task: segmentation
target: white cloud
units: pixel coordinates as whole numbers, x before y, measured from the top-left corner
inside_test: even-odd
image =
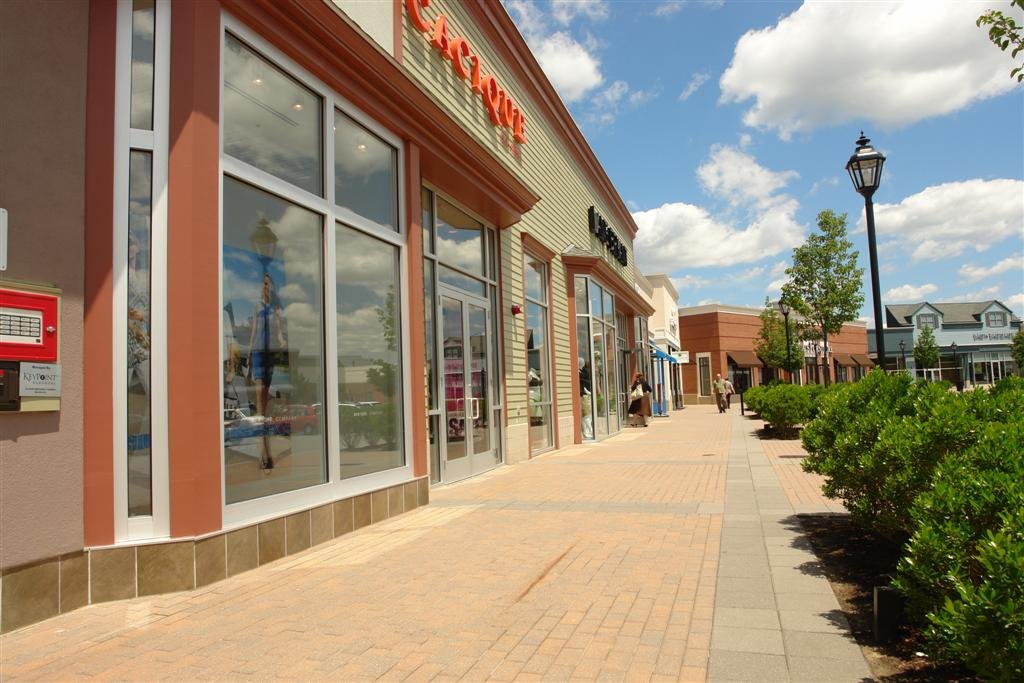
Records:
[[[647,90],[637,90],[630,93],[628,99],[629,105],[635,108],[639,107],[656,98],[660,93],[660,87]]]
[[[919,286],[908,284],[891,289],[882,294],[882,300],[888,303],[905,303],[916,302],[924,299],[927,295],[938,291],[938,287],[930,282]]]
[[[779,261],[774,264],[771,269],[770,274],[773,277],[779,277],[785,274],[785,271],[789,268],[790,264],[788,261]]]
[[[839,176],[833,176],[828,178],[824,178],[815,182],[807,193],[812,195],[817,193],[822,187],[829,186],[833,187],[839,184]]]
[[[552,16],[548,16],[531,0],[506,0],[505,6],[551,83],[566,102],[576,102],[602,84],[604,79],[600,69],[600,61],[594,54],[597,48],[594,44],[584,46],[567,32],[551,30],[549,17],[565,25],[579,14],[594,18],[601,13],[589,5],[601,5],[607,13],[607,6],[603,3],[556,2],[552,6]]]
[[[734,221],[713,216],[706,208],[682,202],[667,203],[657,208],[632,213],[639,228],[635,242],[636,258],[645,271],[671,271],[681,268],[724,266],[753,263],[789,250],[803,242],[804,230],[795,217],[799,205],[795,199],[779,192],[795,173],[790,171],[774,172],[760,166],[754,158],[732,147],[714,146],[709,159],[698,168],[697,175],[707,192],[728,201],[732,211],[746,213],[746,224],[736,225]]]
[[[629,85],[624,81],[619,80],[614,82],[607,88],[594,98],[595,104],[601,107],[611,107],[616,106],[629,91]]]
[[[786,284],[787,280],[786,278],[781,278],[774,280],[767,285],[765,289],[765,294],[781,293],[782,287]]]
[[[989,267],[979,266],[967,264],[960,267],[959,274],[961,281],[967,283],[973,283],[1015,269],[1019,273],[1024,273],[1024,260],[1019,252]]]
[[[697,169],[697,174],[702,186],[708,193],[727,200],[733,204],[753,202],[763,206],[774,203],[780,198],[774,194],[786,185],[789,180],[799,176],[795,171],[787,171],[775,172],[760,166],[752,156],[732,146],[713,146],[710,159]]]
[[[685,101],[692,95],[710,78],[710,74],[706,72],[699,72],[693,74],[688,84],[681,93],[678,98],[681,101]]]
[[[732,278],[736,281],[742,283],[751,281],[764,275],[766,271],[765,266],[756,266],[740,272],[732,274]]]
[[[957,256],[969,248],[982,253],[1003,239],[1024,234],[1024,206],[1021,201],[1024,191],[1024,181],[1005,179],[988,180],[974,179],[929,187],[916,194],[907,197],[897,204],[875,204],[875,222],[878,235],[885,235],[898,242],[914,261],[940,260]],[[857,231],[865,230],[865,220],[862,214]]]
[[[745,227],[738,227],[714,218],[705,208],[681,202],[665,204],[655,209],[632,213],[639,228],[635,242],[636,258],[645,271],[669,271],[684,267],[700,267],[723,266],[755,262],[790,249],[802,243],[804,236],[802,227],[795,220],[796,202],[791,200],[758,216]]]
[[[551,5],[552,16],[559,24],[568,25],[577,17],[582,16],[594,21],[601,21],[607,19],[610,14],[609,3],[605,0],[552,0]]]
[[[685,0],[666,0],[654,8],[653,15],[661,17],[667,17],[676,14],[684,8],[685,4]]]
[[[1019,316],[1024,315],[1024,291],[1004,298],[1001,301]]]
[[[951,302],[972,302],[987,301],[992,299],[996,299],[999,295],[1000,287],[996,285],[977,291],[949,297],[944,297],[943,300]]]
[[[913,0],[906,2],[807,2],[771,27],[746,33],[736,44],[732,62],[720,80],[723,102],[754,102],[744,115],[745,125],[777,131],[782,138],[823,125],[835,125],[862,118],[889,129],[963,109],[970,103],[1012,91],[1016,83],[1008,76],[1014,60],[991,45],[985,32],[974,25],[977,17],[986,7],[985,3]]]
[[[752,141],[752,135],[745,133],[740,135],[739,141],[739,145],[741,149],[747,149],[750,145]]]
[[[711,280],[691,274],[681,275],[670,278],[671,282],[678,290],[689,289],[695,289],[704,287],[711,284]]]
[[[555,88],[566,102],[574,102],[602,84],[604,80],[600,70],[600,61],[566,32],[558,32],[542,38],[535,44],[530,42],[539,63]]]

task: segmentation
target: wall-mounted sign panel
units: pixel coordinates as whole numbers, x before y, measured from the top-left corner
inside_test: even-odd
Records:
[[[19,379],[19,393],[21,397],[60,397],[62,380],[61,364],[46,364],[22,362],[20,366]]]

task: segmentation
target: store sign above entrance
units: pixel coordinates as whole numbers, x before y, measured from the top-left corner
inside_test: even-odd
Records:
[[[447,17],[442,14],[432,21],[425,18],[420,10],[429,6],[430,0],[404,0],[410,22],[429,39],[432,46],[438,50],[443,59],[450,61],[457,76],[463,80],[469,80],[473,91],[480,95],[493,125],[510,129],[516,142],[524,144],[528,141],[525,132],[525,116],[508,93],[501,87],[493,74],[481,74],[481,62],[466,39],[449,33]]]
[[[596,236],[600,242],[604,244],[610,253],[622,266],[626,266],[628,262],[626,247],[619,239],[615,232],[608,224],[604,217],[599,214],[594,206],[591,206],[588,211],[588,220],[590,232]]]

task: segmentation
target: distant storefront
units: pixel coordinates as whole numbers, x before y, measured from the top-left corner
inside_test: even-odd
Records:
[[[926,302],[886,306],[885,349],[888,369],[904,368],[923,378],[942,379],[967,385],[986,385],[1019,371],[1010,353],[1011,340],[1021,328],[1021,321],[1007,306],[996,300],[978,302],[960,302],[952,303]],[[919,367],[913,356],[913,350],[925,328],[931,328],[940,352],[939,365],[932,368]],[[873,329],[868,335],[870,352],[876,354]],[[904,349],[898,348],[901,341]]]
[[[831,382],[855,381],[875,365],[868,356],[865,325],[860,322],[847,323],[837,335],[830,336],[827,352],[821,342],[807,341],[802,343],[804,368],[790,376],[783,369],[768,367],[756,353],[756,345],[761,326],[760,315],[763,309],[716,304],[680,308],[678,312],[681,350],[689,353],[689,363],[682,367],[686,402],[713,403],[712,382],[718,374],[728,378],[738,390],[776,380],[798,383],[818,383]]]

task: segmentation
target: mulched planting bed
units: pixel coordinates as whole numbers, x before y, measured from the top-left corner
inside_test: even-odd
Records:
[[[920,654],[923,650],[922,626],[902,624],[894,642],[880,645],[873,643],[873,586],[888,585],[900,555],[900,547],[855,525],[847,514],[800,514],[799,518],[816,555],[849,622],[856,640],[861,646],[875,676],[878,680],[908,682],[957,681],[972,682],[981,680],[963,668],[936,665]]]

